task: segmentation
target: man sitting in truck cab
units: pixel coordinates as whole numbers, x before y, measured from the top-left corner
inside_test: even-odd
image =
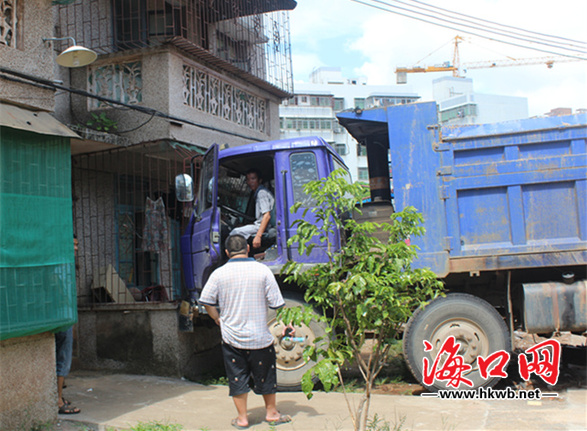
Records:
[[[247,208],[247,213],[254,203],[255,210],[254,217],[255,223],[235,228],[230,233],[230,235],[239,234],[248,239],[253,236],[252,245],[252,249],[257,249],[261,248],[261,242],[263,234],[269,231],[272,211],[274,207],[275,200],[272,194],[262,183],[263,181],[259,170],[252,168],[247,171],[246,176],[246,183],[252,191],[251,199]]]

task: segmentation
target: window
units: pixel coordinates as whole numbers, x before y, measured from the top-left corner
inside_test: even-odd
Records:
[[[331,106],[331,99],[330,97],[322,96],[311,96],[310,99],[310,105],[313,106],[323,106],[328,107],[326,106]]]
[[[283,116],[280,120],[281,129],[310,130],[333,130],[333,120],[330,118],[283,118]]]
[[[355,107],[360,109],[364,109],[365,107],[365,99],[363,98],[355,98],[354,101]]]
[[[342,111],[344,108],[344,98],[334,98],[334,111]]]
[[[457,118],[463,118],[471,116],[476,116],[477,114],[476,105],[472,104],[467,104],[450,109],[440,112],[441,122],[445,122]]]
[[[367,156],[367,150],[365,145],[358,144],[357,147],[357,156]]]
[[[350,184],[352,183],[352,180],[351,175],[347,168],[337,160],[335,158],[334,161],[334,166],[335,170],[342,169],[346,172],[345,173],[344,177],[346,181]]]
[[[368,181],[369,179],[369,175],[368,168],[363,167],[359,167],[358,170],[358,180],[361,181]]]
[[[133,49],[149,45],[158,37],[182,36],[186,37],[187,15],[186,6],[173,6],[171,1],[147,2],[140,0],[114,0],[113,5],[115,32],[115,45],[121,49]]]
[[[311,206],[313,203],[311,199],[304,191],[304,186],[310,181],[314,181],[318,179],[318,172],[316,158],[315,154],[311,152],[305,152],[303,153],[295,153],[290,156],[290,163],[293,193],[294,197],[294,202],[302,202],[304,206]]]
[[[348,152],[347,145],[343,143],[336,143],[334,144],[336,152],[339,154],[343,156],[347,154]]]

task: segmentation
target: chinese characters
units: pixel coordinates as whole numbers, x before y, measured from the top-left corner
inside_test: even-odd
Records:
[[[463,357],[458,354],[461,345],[456,340],[454,336],[449,336],[443,343],[432,364],[428,357],[423,357],[423,384],[432,385],[434,381],[445,382],[446,386],[458,389],[462,384],[473,388],[473,382],[465,376],[473,369],[472,365],[466,363]],[[525,380],[529,380],[531,374],[535,374],[551,385],[555,385],[558,380],[560,368],[561,344],[556,340],[547,340],[530,348],[525,352],[518,355],[518,369],[521,377]],[[484,380],[494,377],[507,378],[506,369],[510,359],[510,353],[502,350],[493,353],[486,357],[477,356],[477,364],[480,375]],[[430,342],[424,340],[424,352],[431,352],[433,347]]]

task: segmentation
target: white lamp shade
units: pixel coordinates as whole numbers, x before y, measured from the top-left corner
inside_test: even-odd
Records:
[[[73,68],[78,67],[82,67],[92,63],[96,60],[97,56],[96,52],[84,47],[75,45],[70,47],[64,51],[58,56],[56,60],[59,65],[66,67]]]

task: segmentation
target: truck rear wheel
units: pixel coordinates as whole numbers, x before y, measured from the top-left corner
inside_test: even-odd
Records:
[[[493,386],[500,378],[492,377],[487,380],[482,378],[478,370],[477,356],[486,357],[494,352],[502,350],[510,352],[510,346],[508,329],[499,313],[487,302],[477,297],[467,294],[455,293],[436,299],[423,308],[418,309],[409,320],[404,333],[403,342],[403,353],[408,366],[416,379],[423,384],[423,358],[427,357],[431,368],[445,340],[452,335],[461,346],[458,353],[472,369],[461,376],[473,381],[473,388],[465,385],[458,389],[470,389]],[[447,389],[446,382],[435,380],[433,385],[423,385],[433,391]],[[431,352],[425,352],[423,343],[426,339],[432,346]]]
[[[293,335],[294,338],[303,338],[305,341],[291,341],[283,338],[283,332],[286,325],[285,323],[276,319],[276,310],[270,310],[268,316],[268,326],[275,339],[274,343],[276,354],[277,382],[278,390],[283,391],[297,391],[301,390],[301,380],[306,371],[314,365],[314,361],[305,361],[303,355],[304,348],[309,344],[314,342],[316,338],[325,336],[326,334],[324,326],[317,322],[313,321],[307,326],[303,323],[299,326],[294,326],[295,331]],[[292,307],[307,305],[302,298],[296,295],[288,294],[284,293],[285,307]],[[315,312],[318,317],[319,312]],[[323,342],[328,342],[325,338]]]

